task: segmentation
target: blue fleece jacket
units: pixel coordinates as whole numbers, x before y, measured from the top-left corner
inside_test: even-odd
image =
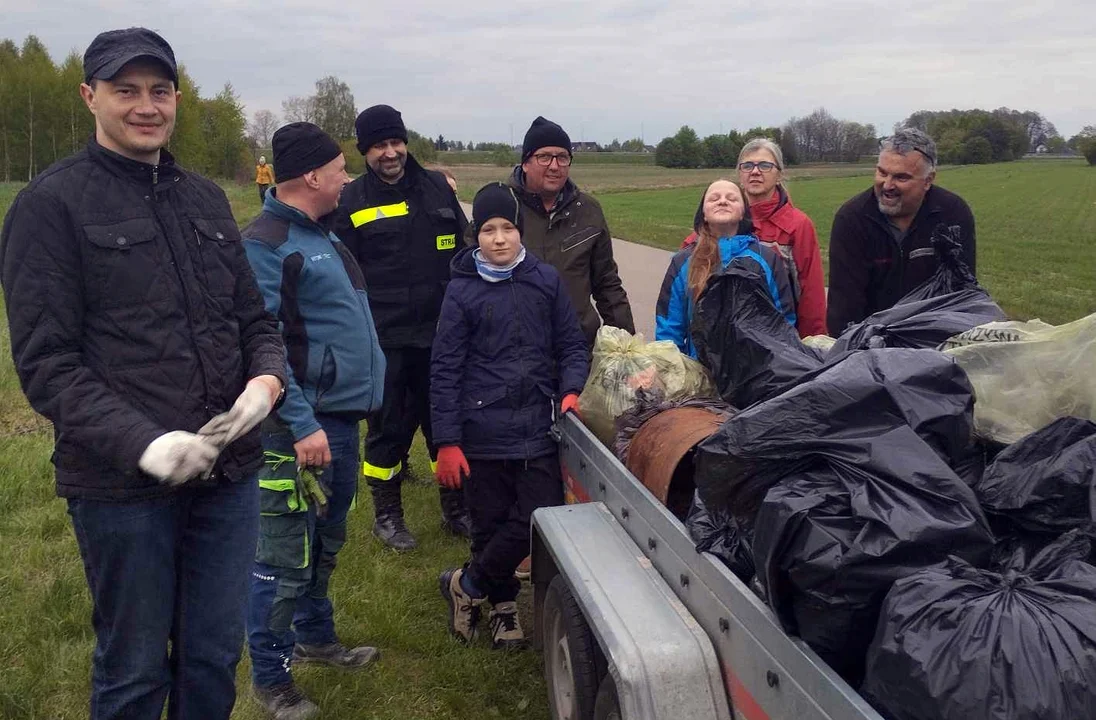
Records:
[[[266,195],[262,212],[243,232],[244,247],[269,311],[278,318],[285,342],[289,377],[284,404],[277,410],[279,418],[288,425],[295,439],[300,440],[321,428],[314,415],[329,413],[359,419],[381,406],[386,365],[368,303],[364,278],[354,257],[335,235],[303,213],[279,201],[273,188]]]

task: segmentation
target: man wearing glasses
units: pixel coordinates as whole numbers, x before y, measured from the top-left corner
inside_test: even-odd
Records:
[[[957,228],[963,248],[963,260],[974,273],[976,250],[974,217],[967,203],[957,195],[933,184],[936,176],[936,145],[928,135],[915,128],[902,128],[881,142],[873,187],[847,201],[837,212],[832,227],[829,249],[829,286],[827,324],[831,335],[838,336],[852,323],[859,322],[873,313],[888,308],[935,273],[938,263],[930,241],[935,231],[941,226]]]
[[[559,125],[538,116],[524,136],[521,164],[514,169],[509,183],[526,208],[522,241],[537,257],[555,267],[562,277],[569,297],[575,309],[588,344],[592,348],[597,331],[602,322],[635,333],[633,317],[627,296],[622,286],[613,254],[612,239],[600,206],[592,197],[581,191],[569,178],[572,145],[568,135]]]

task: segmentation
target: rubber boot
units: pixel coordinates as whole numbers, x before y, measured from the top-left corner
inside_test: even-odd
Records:
[[[471,521],[465,506],[463,489],[455,490],[439,486],[439,496],[442,513],[442,529],[455,536],[471,539]]]
[[[369,481],[375,508],[375,522],[371,532],[387,546],[398,551],[408,551],[417,548],[417,541],[408,529],[404,521],[401,494],[402,477],[398,475],[387,481]]]

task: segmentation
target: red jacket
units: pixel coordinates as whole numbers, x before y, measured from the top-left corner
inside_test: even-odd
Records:
[[[776,196],[771,200],[750,206],[750,216],[755,228],[755,233],[762,242],[778,249],[786,261],[792,276],[793,292],[796,298],[797,329],[801,337],[827,334],[826,315],[826,297],[821,254],[814,225],[806,214],[794,207],[783,188],[778,186]],[[685,248],[695,242],[697,237],[695,232],[684,239],[681,247]]]

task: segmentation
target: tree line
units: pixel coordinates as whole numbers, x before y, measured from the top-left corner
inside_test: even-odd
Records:
[[[830,162],[853,162],[877,152],[880,139],[874,126],[836,118],[822,107],[803,117],[793,117],[781,127],[753,128],[743,133],[733,130],[728,134],[712,135],[701,140],[690,126],[684,126],[674,135],[663,139],[656,148],[656,164],[666,167],[685,168],[715,168],[732,167],[743,144],[753,137],[767,137],[779,143],[787,164]],[[927,132],[937,143],[939,162],[947,164],[976,164],[1010,161],[1034,152],[1086,154],[1084,149],[1095,143],[1085,139],[1096,135],[1091,125],[1068,141],[1062,137],[1052,123],[1037,112],[999,108],[992,111],[981,110],[917,111],[895,127],[912,126]]]

